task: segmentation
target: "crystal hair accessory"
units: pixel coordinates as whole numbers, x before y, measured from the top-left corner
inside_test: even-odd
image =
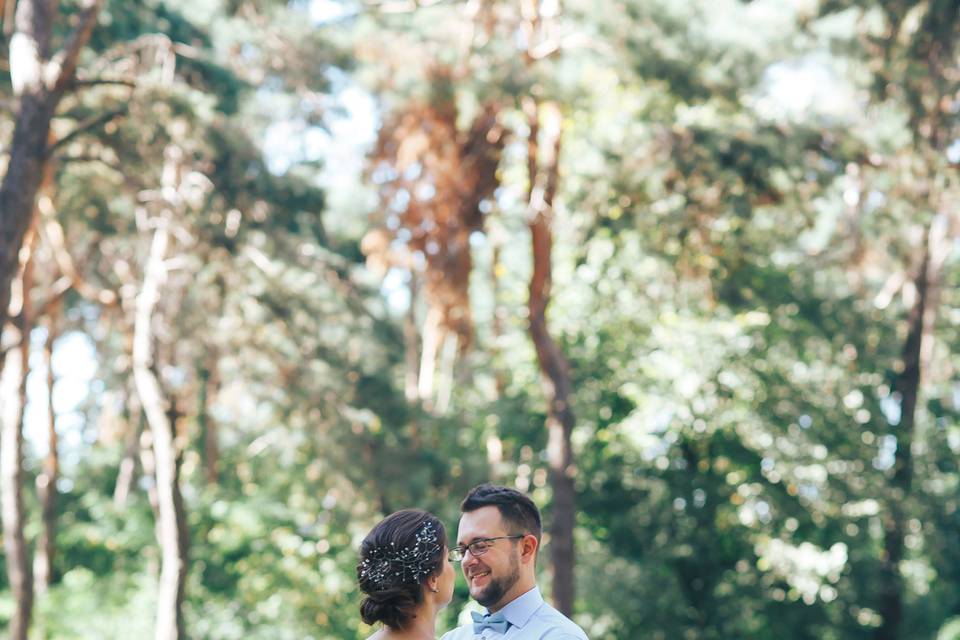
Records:
[[[418,584],[423,577],[430,574],[434,568],[435,560],[442,550],[442,546],[438,538],[437,531],[432,523],[426,522],[417,533],[414,544],[397,550],[394,543],[371,548],[366,557],[357,565],[358,577],[364,580],[369,580],[377,589],[382,589],[409,584]]]

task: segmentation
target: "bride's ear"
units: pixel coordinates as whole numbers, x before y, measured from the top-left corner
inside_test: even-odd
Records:
[[[428,590],[434,593],[439,592],[438,586],[439,576],[437,575],[432,575],[427,578],[426,586]]]

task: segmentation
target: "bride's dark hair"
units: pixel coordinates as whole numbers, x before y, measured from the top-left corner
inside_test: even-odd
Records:
[[[357,575],[360,589],[366,595],[359,608],[364,623],[371,625],[380,622],[394,630],[403,629],[415,615],[415,610],[423,602],[423,585],[428,578],[441,570],[446,536],[443,523],[429,512],[410,509],[396,512],[388,516],[375,526],[361,543]]]

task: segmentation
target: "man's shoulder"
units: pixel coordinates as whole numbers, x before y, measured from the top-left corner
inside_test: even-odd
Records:
[[[472,625],[463,625],[446,632],[441,638],[441,640],[472,640],[474,637],[472,629]]]
[[[536,614],[539,624],[545,629],[546,633],[540,637],[544,640],[564,640],[568,639],[577,640],[588,640],[584,631],[575,623],[555,608],[545,603],[538,610]]]

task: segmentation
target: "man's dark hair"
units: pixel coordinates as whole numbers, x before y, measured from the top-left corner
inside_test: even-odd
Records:
[[[529,497],[518,491],[507,487],[494,485],[487,483],[473,488],[460,505],[461,511],[465,513],[474,511],[486,506],[495,506],[500,513],[503,520],[510,529],[510,534],[533,534],[540,543],[542,528],[540,512],[537,507]]]

